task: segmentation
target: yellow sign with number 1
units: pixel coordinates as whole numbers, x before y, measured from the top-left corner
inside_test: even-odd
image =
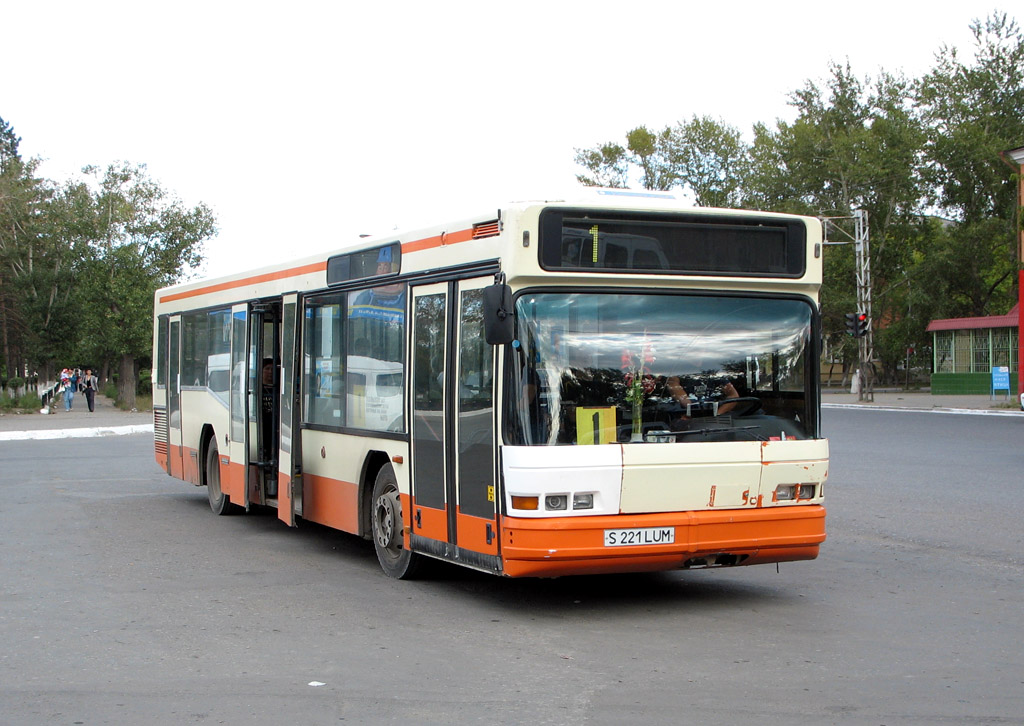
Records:
[[[576,409],[577,444],[584,445],[617,443],[616,430],[616,410],[614,406],[607,407],[581,407]]]

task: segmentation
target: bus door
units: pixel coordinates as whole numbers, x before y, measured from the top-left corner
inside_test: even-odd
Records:
[[[178,478],[184,478],[182,439],[182,422],[180,404],[180,353],[181,315],[175,315],[169,319],[169,328],[167,378],[168,460],[168,473],[172,476]]]
[[[247,509],[249,504],[249,494],[247,484],[249,466],[248,413],[248,384],[247,353],[249,345],[248,331],[248,305],[243,303],[232,307],[232,327],[231,334],[229,411],[230,419],[230,436],[228,444],[228,453],[231,465],[222,484],[223,490],[231,495],[236,503],[241,502]]]
[[[280,423],[279,446],[277,455],[278,465],[278,517],[290,526],[295,526],[295,514],[301,514],[302,496],[301,460],[299,422],[299,343],[299,316],[302,312],[296,292],[283,295],[281,319],[280,382],[279,417]]]
[[[494,349],[483,340],[482,290],[494,280],[489,277],[428,285],[413,289],[412,392],[412,510],[405,520],[413,535],[413,548],[486,570],[499,571],[495,482],[494,407]]]
[[[262,301],[249,304],[248,379],[248,473],[247,500],[266,505],[277,498],[278,474],[278,448],[280,380],[277,353],[279,349],[281,305],[275,301]]]

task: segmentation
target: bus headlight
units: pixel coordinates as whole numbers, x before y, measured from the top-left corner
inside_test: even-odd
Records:
[[[593,493],[578,493],[573,495],[573,510],[593,509],[594,503],[594,497]]]
[[[782,485],[777,485],[775,492],[775,501],[790,501],[795,498],[796,486],[791,484],[786,484]]]
[[[553,511],[562,511],[567,509],[567,503],[568,497],[564,494],[560,494],[556,495],[547,495],[545,498],[545,509]]]
[[[808,500],[815,498],[817,485],[814,483],[801,483],[799,484],[786,484],[778,485],[775,490],[774,501]]]

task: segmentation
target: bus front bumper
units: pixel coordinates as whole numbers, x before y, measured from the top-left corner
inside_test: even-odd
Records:
[[[502,546],[503,574],[512,577],[552,577],[566,575],[653,571],[718,566],[749,565],[815,559],[825,536],[825,508],[819,504],[734,510],[700,511],[651,514],[532,519],[502,517]],[[622,541],[621,533],[640,533],[640,539],[660,539],[657,544],[606,545],[609,540]],[[664,542],[667,529],[673,530],[672,542]]]

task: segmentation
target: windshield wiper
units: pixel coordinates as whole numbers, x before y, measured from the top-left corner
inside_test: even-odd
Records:
[[[722,428],[710,428],[692,429],[673,432],[673,433],[685,435],[694,434],[726,433],[744,431],[748,432],[762,427],[753,425],[749,426]],[[766,436],[759,434],[751,433],[752,438],[762,441],[766,441],[770,440]]]

